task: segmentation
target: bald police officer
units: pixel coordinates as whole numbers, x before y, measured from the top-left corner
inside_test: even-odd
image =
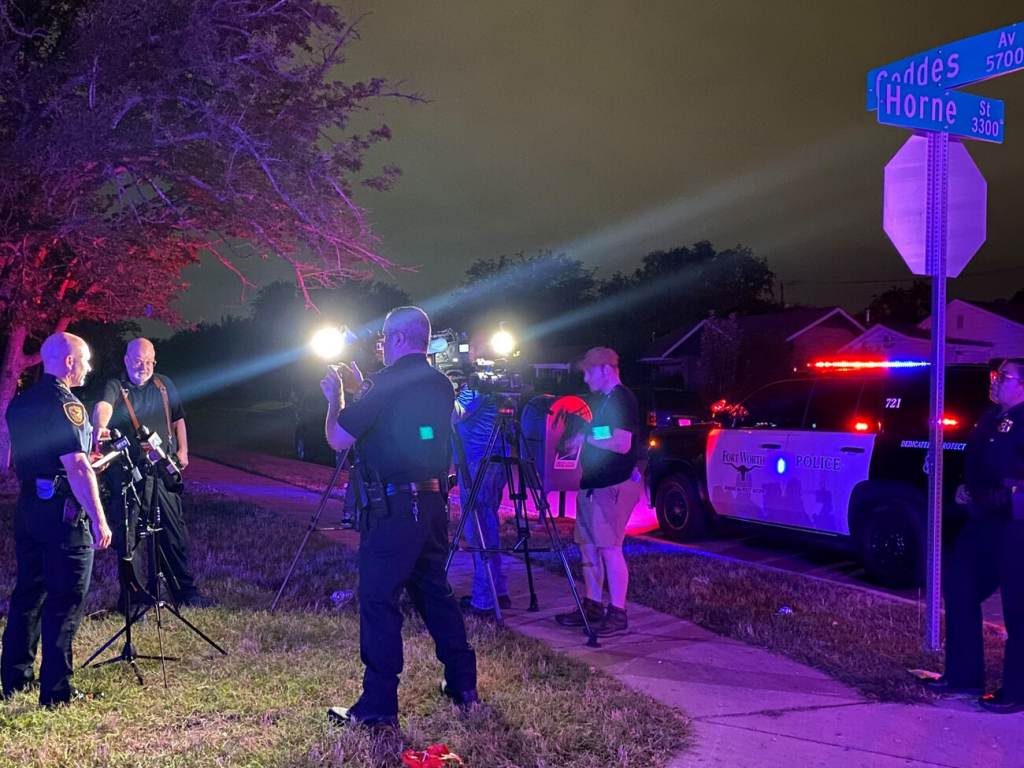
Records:
[[[431,335],[428,316],[418,307],[398,307],[385,318],[383,348],[385,369],[364,381],[356,365],[331,368],[320,385],[328,402],[325,437],[337,452],[354,446],[366,483],[360,528],[359,567],[360,651],[365,668],[362,694],[352,708],[331,707],[327,716],[331,723],[397,726],[399,676],[403,668],[401,592],[406,589],[435,642],[437,656],[444,665],[443,692],[464,709],[477,702],[475,654],[466,637],[463,619],[444,571],[448,547],[443,483],[450,463],[449,436],[455,392],[446,376],[430,366],[425,355]],[[359,389],[352,403],[346,403],[344,389]]]
[[[39,703],[50,708],[85,696],[72,687],[72,642],[82,615],[91,576],[94,549],[107,548],[112,538],[100,500],[96,478],[90,465],[91,431],[85,407],[70,390],[83,384],[90,369],[90,351],[83,339],[65,332],[48,336],[41,349],[44,374],[38,383],[14,399],[5,414],[13,445],[14,466],[21,485],[15,516],[16,579],[0,659],[3,698],[33,686],[35,651],[42,635],[42,659],[39,683]],[[66,475],[66,483],[55,483],[55,477]]]

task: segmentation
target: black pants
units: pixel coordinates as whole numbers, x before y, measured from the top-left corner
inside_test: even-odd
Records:
[[[943,588],[946,610],[946,676],[955,683],[976,686],[984,685],[984,669],[981,603],[1000,588],[1007,635],[1003,675],[1003,693],[1010,700],[1024,701],[1024,521],[972,518],[966,524],[950,548],[943,574]]]
[[[40,704],[48,705],[70,700],[73,667],[72,648],[73,639],[81,620],[91,576],[93,557],[93,540],[87,517],[81,512],[76,523],[64,523],[63,504],[19,498],[15,521],[16,580],[12,595],[0,662],[0,675],[4,697],[30,685],[34,677],[33,666],[41,635],[42,659],[40,674]]]
[[[171,592],[171,596],[176,604],[196,596],[195,582],[188,567],[189,537],[183,514],[181,495],[168,491],[159,479],[147,476],[138,488],[142,508],[129,514],[126,534],[124,505],[120,496],[111,496],[109,513],[114,546],[120,558],[131,551],[133,568],[137,578],[152,594],[155,590],[155,570],[148,539],[143,539],[140,545],[138,536],[140,521],[153,522],[155,509],[159,505],[161,530],[157,536],[159,562]],[[122,594],[119,602],[123,608],[125,597],[122,585]],[[145,565],[148,561],[150,565],[147,576]]]
[[[365,713],[383,716],[396,715],[398,710],[397,688],[404,662],[401,631],[403,620],[399,602],[403,589],[408,592],[435,643],[437,657],[444,666],[445,679],[449,689],[457,694],[476,688],[476,656],[467,639],[462,615],[444,571],[448,548],[446,516],[442,496],[438,493],[421,493],[418,499],[418,521],[413,517],[410,494],[398,494],[388,498],[389,513],[384,517],[365,516],[359,551],[360,651],[366,668],[359,706]]]

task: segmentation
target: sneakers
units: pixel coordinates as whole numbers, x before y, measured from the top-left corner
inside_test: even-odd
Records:
[[[597,627],[596,632],[597,636],[604,637],[620,634],[626,632],[628,628],[628,622],[626,610],[609,605],[603,620]]]
[[[601,603],[585,597],[581,601],[583,611],[586,615],[587,620],[592,627],[599,624],[604,620],[605,614],[605,608]],[[584,627],[583,616],[579,610],[575,609],[568,612],[555,615],[555,620],[559,625],[567,627]]]

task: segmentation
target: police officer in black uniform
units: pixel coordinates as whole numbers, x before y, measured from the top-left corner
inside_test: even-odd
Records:
[[[332,707],[328,713],[329,722],[392,726],[397,725],[399,676],[403,668],[401,592],[406,589],[434,640],[437,654],[444,666],[443,692],[464,709],[477,702],[475,654],[467,639],[463,619],[444,570],[448,548],[444,485],[450,461],[449,438],[455,392],[446,376],[430,366],[425,356],[431,334],[428,316],[418,307],[399,307],[389,313],[384,324],[384,369],[364,382],[356,366],[331,368],[321,385],[328,402],[326,438],[337,452],[355,446],[359,468],[361,517],[359,558],[360,653],[365,667],[362,695],[351,708]],[[358,395],[346,406],[344,390],[358,388]]]
[[[140,426],[147,427],[160,438],[164,452],[183,470],[188,464],[188,445],[183,404],[173,381],[164,374],[155,374],[155,348],[147,338],[137,338],[128,343],[124,357],[125,373],[120,379],[108,379],[93,411],[93,426],[98,436],[108,428],[117,430],[130,438],[133,462],[143,465],[138,432]],[[141,489],[142,510],[129,510],[126,529],[124,501],[119,492],[126,479],[126,469],[114,465],[104,475],[111,489],[109,511],[114,533],[114,545],[121,557],[134,550],[133,564],[138,575],[141,570],[142,548],[136,547],[139,517],[152,521],[156,504],[160,507],[161,531],[157,539],[162,566],[172,598],[177,605],[208,606],[212,602],[198,593],[188,562],[188,532],[184,517],[181,492],[166,487],[157,472],[149,472]],[[126,597],[123,584],[119,607],[125,611]],[[155,588],[152,571],[149,586],[151,594]]]
[[[981,693],[984,687],[984,669],[981,603],[1000,588],[1007,634],[1002,688],[979,699],[983,709],[1004,714],[1024,711],[1024,532],[1024,505],[1019,497],[1014,504],[1014,493],[1024,492],[1024,357],[1006,360],[991,374],[990,395],[994,405],[980,418],[968,438],[965,456],[964,484],[957,489],[957,503],[967,506],[968,520],[958,537],[952,542],[944,572],[943,587],[946,609],[946,660],[944,676],[924,684],[939,693]]]
[[[17,570],[0,660],[3,698],[33,686],[35,652],[42,635],[42,659],[39,683],[39,704],[50,707],[85,697],[72,686],[72,640],[80,622],[91,577],[94,550],[108,547],[111,537],[100,499],[95,475],[90,465],[91,431],[85,407],[70,390],[83,384],[89,371],[90,349],[80,337],[60,332],[47,338],[40,349],[45,373],[37,384],[14,399],[5,414],[12,441],[14,466],[22,488],[16,506],[14,534]]]

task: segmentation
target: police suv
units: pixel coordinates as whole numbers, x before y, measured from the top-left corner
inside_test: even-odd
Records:
[[[923,569],[926,524],[929,423],[929,364],[915,361],[823,361],[815,364],[814,373],[768,384],[736,405],[717,404],[713,422],[654,430],[649,440],[648,484],[662,532],[677,541],[698,539],[714,516],[843,538],[859,552],[870,578],[894,586],[919,582]],[[955,508],[952,502],[961,471],[967,433],[988,403],[988,368],[984,366],[951,366],[946,369],[944,435],[944,492],[947,510]]]

